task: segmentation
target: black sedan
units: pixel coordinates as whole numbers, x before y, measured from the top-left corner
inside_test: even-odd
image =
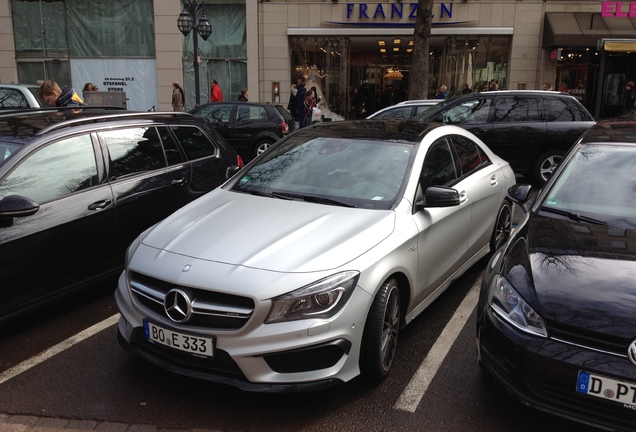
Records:
[[[510,241],[493,255],[484,275],[478,307],[477,330],[478,359],[481,366],[491,374],[514,396],[526,405],[586,424],[613,430],[636,430],[636,178],[633,174],[636,163],[636,122],[601,122],[587,132],[569,153],[532,205],[528,204],[530,185],[515,185],[510,189],[509,196],[527,212]]]
[[[123,266],[125,249],[139,233],[220,184],[242,164],[237,155],[205,121],[184,113],[108,111],[88,107],[81,110],[46,109],[0,115],[0,299],[0,323],[96,282],[118,274]]]

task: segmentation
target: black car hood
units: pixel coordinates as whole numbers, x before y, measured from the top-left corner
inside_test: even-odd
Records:
[[[620,337],[633,338],[636,334],[636,230],[584,223],[531,213],[520,228],[507,253],[502,271],[520,293],[547,323],[563,328],[569,328]]]

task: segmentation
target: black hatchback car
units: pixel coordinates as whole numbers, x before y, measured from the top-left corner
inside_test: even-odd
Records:
[[[251,102],[211,102],[196,107],[189,112],[195,116],[204,118],[212,125],[241,156],[244,160],[248,161],[262,153],[274,143],[295,129],[295,123],[288,120],[292,117],[284,114],[284,108],[272,104]]]
[[[8,320],[58,297],[102,279],[118,274],[123,266],[125,249],[137,235],[184,205],[219,185],[242,164],[237,155],[207,122],[186,113],[138,113],[85,108],[80,111],[48,109],[0,115],[0,295],[0,322]]]
[[[551,91],[507,91],[503,90],[468,94],[446,100],[442,102],[418,116],[418,120],[443,122],[457,125],[473,133],[498,155],[510,163],[514,171],[541,185],[548,179],[565,154],[580,137],[587,130],[595,123],[593,117],[577,99],[569,94]]]
[[[477,342],[479,363],[504,386],[507,391],[526,405],[580,422],[609,430],[634,431],[636,426],[636,177],[632,174],[636,161],[636,121],[606,121],[598,124],[588,131],[569,153],[533,203],[529,204],[531,185],[514,185],[508,197],[525,208],[526,215],[504,247],[495,252],[484,274],[477,311]]]

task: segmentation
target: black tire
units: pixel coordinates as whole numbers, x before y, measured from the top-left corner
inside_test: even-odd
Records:
[[[532,175],[534,180],[538,186],[542,186],[546,182],[547,182],[552,175],[563,158],[565,153],[560,150],[550,150],[550,151],[543,153],[537,160],[534,166]]]
[[[254,157],[258,156],[265,151],[271,146],[273,145],[273,142],[267,141],[259,141],[254,147]]]
[[[368,379],[379,381],[384,379],[390,371],[396,352],[400,322],[400,298],[397,280],[390,278],[380,289],[376,295],[366,320],[361,349],[360,367],[362,375]]]
[[[512,206],[508,200],[504,200],[498,211],[490,242],[490,251],[493,252],[495,251],[505,244],[511,235],[512,229]]]

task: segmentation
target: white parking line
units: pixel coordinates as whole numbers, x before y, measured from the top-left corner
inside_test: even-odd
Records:
[[[406,411],[414,413],[427,390],[431,382],[467,321],[477,303],[481,280],[481,275],[474,284],[434,344],[396,403],[394,409]]]
[[[99,323],[96,324],[65,340],[33,357],[1,373],[0,374],[0,384],[1,384],[37,365],[82,341],[117,323],[120,315],[116,314]]]

